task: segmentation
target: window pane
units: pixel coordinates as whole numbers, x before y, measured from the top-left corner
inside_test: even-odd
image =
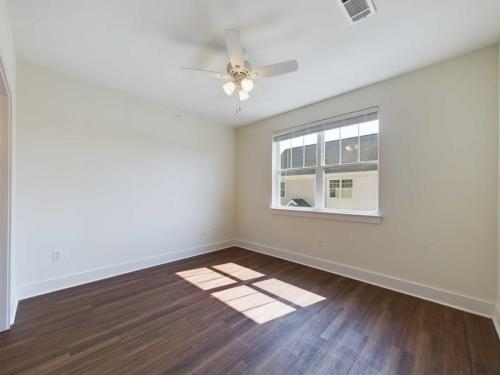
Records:
[[[359,124],[359,128],[360,136],[375,134],[379,134],[379,124],[377,120],[366,122]]]
[[[360,124],[360,161],[374,161],[378,160],[378,121],[373,121]]]
[[[304,145],[309,145],[316,144],[317,142],[317,133],[313,133],[315,134],[311,134],[304,136]]]
[[[358,137],[358,126],[357,124],[355,125],[346,126],[341,128],[340,129],[341,138],[344,139]]]
[[[352,126],[347,126],[340,129],[341,139],[341,164],[353,163],[357,163],[358,161],[359,146],[358,143],[358,125],[350,125]]]
[[[303,146],[304,138],[305,137],[301,136],[299,137],[298,137],[291,139],[291,144],[292,148],[299,147]]]
[[[284,150],[281,155],[281,168],[283,169],[287,169],[291,167],[291,150],[289,149],[285,150]]]
[[[311,167],[316,166],[316,144],[306,145],[304,150],[305,156],[305,160],[304,162],[306,167]]]
[[[317,147],[316,148],[317,142],[317,137],[318,137],[317,133],[313,133],[315,134],[311,134],[304,137],[304,166],[307,167],[312,167],[317,165],[316,159]]]
[[[332,140],[330,141],[325,141],[325,165],[336,165],[340,163],[340,141],[338,140]]]
[[[324,132],[325,150],[324,161],[325,165],[336,165],[340,163],[340,128],[328,130]]]
[[[281,169],[287,169],[291,168],[291,140],[287,140],[279,142],[280,150],[281,165]]]
[[[324,136],[325,142],[337,140],[341,139],[340,138],[340,129],[338,128],[334,129],[333,129],[325,131]]]
[[[299,146],[301,147],[293,147],[292,150],[292,168],[302,168],[304,165],[304,151],[303,146]]]
[[[325,208],[338,210],[361,211],[374,211],[378,209],[378,167],[376,163],[373,164],[354,164],[345,166],[341,165],[335,167],[325,168]]]
[[[280,187],[282,182],[286,182],[286,195],[280,197],[280,203],[282,206],[297,207],[314,207],[315,187],[315,168],[306,169],[308,168],[303,168],[303,169],[287,171],[280,174]]]

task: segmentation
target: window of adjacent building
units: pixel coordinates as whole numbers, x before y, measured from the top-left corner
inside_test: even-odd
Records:
[[[340,198],[340,181],[342,181],[337,179],[335,180],[330,180],[329,183],[329,190],[330,198],[334,199],[336,198]]]
[[[351,179],[343,179],[341,185],[342,186],[341,193],[341,198],[352,198],[353,192],[353,180]]]
[[[276,199],[273,195],[273,207],[290,207],[309,210],[342,212],[343,211],[378,212],[378,177],[379,129],[378,109],[370,109],[350,114],[324,120],[282,131],[273,134],[273,151],[275,159],[274,178]]]
[[[352,198],[353,194],[353,179],[344,179],[342,180],[336,179],[334,180],[329,180],[329,197],[332,199],[339,199]]]
[[[285,198],[286,196],[286,183],[285,181],[281,181],[280,186],[280,196],[281,198]]]

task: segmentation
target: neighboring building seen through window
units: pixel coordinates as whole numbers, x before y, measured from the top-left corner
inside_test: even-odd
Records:
[[[280,184],[280,196],[281,198],[285,198],[286,196],[286,181],[281,181]]]
[[[377,110],[367,110],[351,116],[344,116],[280,132],[273,136],[274,153],[277,160],[275,173],[279,196],[273,200],[275,206],[296,207],[309,207],[320,210],[378,211],[378,171],[379,123]]]
[[[353,179],[344,179],[342,180],[336,179],[334,180],[329,180],[329,197],[332,199],[339,199],[352,198],[353,186]]]
[[[336,198],[340,198],[340,180],[336,179],[337,180],[330,180],[329,183],[330,198],[334,199]]]

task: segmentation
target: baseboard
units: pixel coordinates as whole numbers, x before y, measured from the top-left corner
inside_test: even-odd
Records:
[[[234,245],[234,240],[224,241],[203,245],[164,254],[106,267],[87,271],[80,273],[67,275],[62,277],[44,280],[39,282],[21,285],[17,286],[18,298],[20,300],[88,283],[131,272],[146,268],[155,266],[204,254],[230,247]]]
[[[500,301],[499,304],[496,305],[495,310],[495,314],[493,318],[493,322],[499,339],[500,341]]]
[[[274,247],[243,240],[235,240],[235,245],[239,247],[284,259],[328,272],[334,273],[371,284],[403,293],[479,315],[492,318],[494,313],[494,303],[489,301],[467,296],[402,279],[354,267],[330,261],[285,250]]]
[[[11,302],[10,309],[10,325],[12,325],[14,324],[18,306],[19,300],[16,295],[12,300]]]

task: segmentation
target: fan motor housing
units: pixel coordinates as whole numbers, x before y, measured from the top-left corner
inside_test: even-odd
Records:
[[[251,71],[251,66],[249,62],[245,60],[244,62],[244,66],[242,67],[238,65],[234,66],[230,63],[228,63],[227,68],[227,73],[233,77],[235,81],[239,82],[244,79],[248,77]]]

